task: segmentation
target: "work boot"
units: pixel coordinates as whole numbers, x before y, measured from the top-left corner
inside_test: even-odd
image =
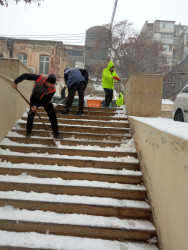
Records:
[[[26,131],[26,138],[30,138],[31,136],[31,132]]]
[[[69,115],[69,110],[65,110],[60,113],[63,114]]]
[[[76,115],[80,116],[83,115],[83,111],[77,111]]]
[[[53,136],[55,137],[53,138],[61,140],[64,138],[59,134],[57,134]]]

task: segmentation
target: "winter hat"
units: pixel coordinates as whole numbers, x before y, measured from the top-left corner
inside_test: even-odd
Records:
[[[54,74],[50,74],[47,79],[46,81],[54,84],[56,83],[56,76]]]
[[[65,73],[69,68],[70,70],[70,67],[66,67],[64,70]]]

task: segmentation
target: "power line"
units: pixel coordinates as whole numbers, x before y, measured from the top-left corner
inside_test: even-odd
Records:
[[[110,36],[109,41],[110,39],[110,44],[109,49],[110,47],[109,53],[110,51],[110,56],[111,58],[112,50],[111,52],[112,46],[112,28],[115,15],[117,5],[118,1],[119,0],[115,0],[112,14],[110,26],[109,32],[110,30]]]
[[[64,43],[64,44],[71,45],[71,44],[76,45],[76,44],[84,46],[86,42],[86,46],[87,46],[87,42],[91,41],[89,40],[102,41],[105,39],[105,40],[109,40],[109,34],[108,32],[104,30],[103,31],[99,30],[101,31],[95,31],[86,33],[70,34],[61,34],[41,35],[43,34],[20,35],[16,34],[16,35],[11,34],[7,35],[1,35],[0,33],[0,38],[9,39],[31,40],[35,40],[60,41]]]
[[[17,35],[19,34],[14,35],[8,34],[10,35],[0,35],[0,36],[5,37],[7,36],[12,37],[21,37],[19,38],[25,37],[29,37],[46,38],[54,38],[52,37],[57,38],[55,37],[60,38],[68,39],[71,38],[69,39],[82,38],[86,38],[86,33],[82,33],[80,34],[62,34],[46,35]],[[95,32],[91,33],[92,32],[88,33],[87,38],[88,39],[93,39],[93,37],[98,38],[102,38],[106,37],[107,33],[108,32],[98,32],[100,33]]]

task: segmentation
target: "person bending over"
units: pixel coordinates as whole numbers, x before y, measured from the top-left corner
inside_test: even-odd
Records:
[[[78,91],[79,99],[79,109],[76,114],[78,115],[82,115],[83,114],[84,104],[84,92],[86,88],[88,81],[88,72],[86,69],[70,68],[65,68],[64,75],[65,84],[67,85],[68,89],[68,95],[67,100],[65,106],[65,110],[61,113],[64,114],[69,114],[69,110],[72,105],[76,91]]]
[[[23,81],[24,80],[30,80],[35,81],[35,83],[30,99],[30,110],[28,114],[28,116],[26,128],[26,138],[30,138],[33,126],[33,124],[35,113],[38,107],[43,106],[49,117],[51,124],[54,136],[54,138],[61,139],[62,139],[62,137],[59,133],[57,120],[55,111],[51,100],[56,91],[55,82],[56,84],[56,78],[54,74],[51,74],[47,77],[43,75],[38,75],[34,74],[24,73],[15,79],[13,83],[12,82],[12,87],[17,90],[17,84]]]

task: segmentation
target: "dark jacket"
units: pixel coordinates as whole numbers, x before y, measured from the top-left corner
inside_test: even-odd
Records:
[[[73,85],[78,82],[84,82],[85,84],[85,88],[86,88],[88,81],[88,71],[85,69],[71,68],[67,68],[69,69],[65,70],[64,75],[65,82],[69,89],[72,85]]]
[[[47,77],[45,78],[39,87],[37,83],[37,79],[41,79],[39,78],[43,75],[38,75],[34,74],[24,73],[15,79],[14,82],[17,84],[23,81],[24,80],[31,80],[36,81],[35,85],[32,92],[30,99],[30,105],[33,106],[39,107],[42,106],[47,107],[51,102],[51,100],[56,91],[55,86],[54,84],[53,89],[51,89],[45,86],[45,84],[44,84],[47,79]]]
[[[65,99],[66,95],[65,96],[66,87],[63,87],[61,91],[61,98],[62,100]]]

